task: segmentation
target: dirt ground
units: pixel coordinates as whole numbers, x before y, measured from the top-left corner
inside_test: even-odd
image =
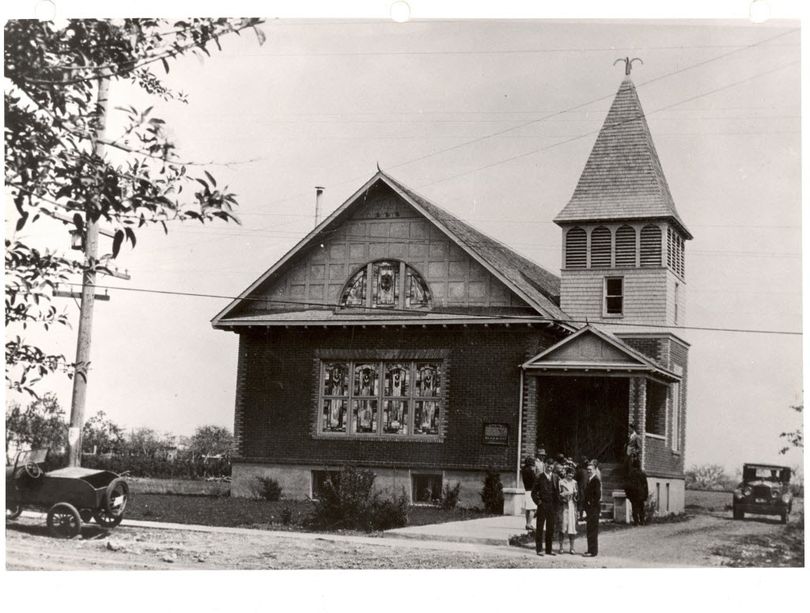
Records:
[[[733,521],[729,511],[700,509],[689,520],[605,532],[600,539],[600,557],[591,559],[568,555],[538,558],[531,549],[371,537],[300,535],[279,535],[256,530],[247,534],[226,531],[215,533],[147,528],[123,525],[108,534],[90,526],[84,529],[81,537],[71,540],[57,540],[48,535],[42,519],[25,516],[6,525],[6,564],[8,570],[243,569],[376,569],[487,568],[701,567],[725,566],[733,562],[734,548],[780,534],[784,529],[776,517],[750,517],[744,521]],[[584,534],[577,539],[577,550],[584,551],[585,541]],[[798,521],[797,508],[791,521]]]

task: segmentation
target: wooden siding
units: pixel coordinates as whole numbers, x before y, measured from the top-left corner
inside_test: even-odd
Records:
[[[347,280],[367,262],[382,259],[403,260],[421,275],[429,287],[434,308],[476,307],[481,308],[531,308],[413,208],[392,192],[387,190],[370,196],[368,201],[354,211],[351,217],[319,244],[302,252],[274,279],[269,280],[256,294],[257,299],[245,306],[244,314],[254,314],[279,309],[296,310],[307,308],[303,303],[316,307],[322,305],[336,305]],[[261,302],[262,298],[279,301],[275,306]]]
[[[573,318],[579,320],[614,322],[620,321],[650,323],[671,323],[671,317],[667,308],[668,292],[667,272],[665,268],[641,269],[614,268],[597,270],[563,270],[561,280],[561,308]],[[603,303],[604,281],[605,277],[624,277],[623,317],[603,317]]]
[[[686,314],[685,304],[686,286],[682,279],[678,278],[671,270],[668,270],[666,283],[667,287],[666,299],[667,315],[667,323],[674,325],[683,326],[686,322],[685,318]],[[677,300],[677,320],[675,316],[675,306]],[[675,290],[676,283],[679,288],[677,292]]]

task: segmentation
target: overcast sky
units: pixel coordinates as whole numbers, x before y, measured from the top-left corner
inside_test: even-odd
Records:
[[[261,47],[251,33],[223,40],[223,51],[202,62],[192,58],[175,61],[165,83],[188,94],[190,104],[162,103],[121,83],[113,83],[110,105],[155,106],[155,114],[166,119],[184,160],[212,162],[209,171],[239,195],[241,225],[172,226],[167,237],[157,230],[141,231],[136,250],[125,249],[118,261],[133,279],[99,281],[137,291],[110,291],[113,300],[96,304],[86,416],[102,409],[122,425],[190,435],[196,426],[211,423],[232,427],[238,336],[211,328],[209,321],[229,300],[149,292],[238,295],[313,227],[314,185],[325,186],[324,215],[336,208],[380,167],[446,209],[552,271],[559,274],[561,231],[551,220],[568,201],[624,73],[613,61],[626,55],[642,57],[632,75],[679,213],[695,237],[686,247],[687,326],[793,332],[789,334],[684,330],[680,335],[690,342],[686,464],[721,463],[733,471],[744,461],[800,461],[796,455],[778,456],[779,432],[797,427],[801,419],[789,407],[802,399],[801,238],[799,23],[641,22],[442,21],[401,23],[362,21],[273,21],[263,27],[268,41]],[[62,329],[47,336],[49,348],[74,356],[75,331]],[[71,382],[54,378],[48,382],[69,412]],[[63,229],[54,227],[52,247],[68,248]],[[124,119],[112,114],[110,137]],[[63,300],[75,321],[79,308]]]

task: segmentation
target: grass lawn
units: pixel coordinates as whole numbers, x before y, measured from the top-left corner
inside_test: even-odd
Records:
[[[231,527],[245,527],[278,530],[306,530],[306,520],[313,506],[310,501],[284,500],[273,502],[254,499],[213,496],[139,493],[132,496],[127,506],[126,518],[143,520]],[[421,525],[473,519],[489,516],[481,511],[468,509],[457,509],[446,511],[433,506],[410,506],[408,525]]]

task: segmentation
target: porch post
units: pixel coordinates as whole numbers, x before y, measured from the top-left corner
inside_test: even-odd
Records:
[[[640,459],[642,471],[645,466],[646,442],[645,430],[646,414],[646,400],[647,380],[643,377],[633,377],[630,379],[629,392],[628,425],[635,424],[641,443],[641,455]]]
[[[521,458],[525,456],[533,456],[536,450],[537,440],[537,381],[538,377],[530,374],[524,378],[523,394],[521,439],[519,451]]]

